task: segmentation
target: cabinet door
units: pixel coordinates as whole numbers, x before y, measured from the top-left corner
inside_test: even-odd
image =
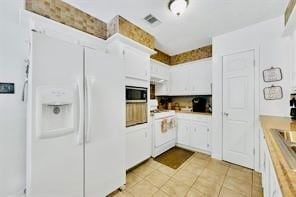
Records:
[[[150,65],[151,69],[151,77],[153,77],[165,80],[169,80],[169,67],[166,65],[160,62],[153,60],[150,61],[151,67]]]
[[[135,131],[130,132],[126,134],[126,169],[128,169],[136,165],[145,160],[151,156],[151,130],[147,128],[148,129],[143,129]]]
[[[207,151],[209,150],[209,137],[208,132],[209,134],[209,129],[208,124],[201,122],[194,121],[192,124],[192,128],[190,134],[190,141],[189,143],[191,147]]]
[[[166,82],[156,84],[155,87],[155,95],[158,96],[167,96],[169,93],[169,83],[168,81],[164,81]]]
[[[212,93],[212,65],[211,61],[203,61],[199,62],[193,63],[187,66],[189,66],[190,75],[189,78],[190,83],[189,88],[192,95],[211,95]]]
[[[169,67],[161,64],[158,65],[158,70],[157,70],[160,77],[165,80],[169,80]]]
[[[182,119],[178,119],[177,121],[178,125],[177,136],[177,141],[180,145],[181,144],[189,146],[189,136],[191,124],[191,121],[189,120]]]
[[[150,68],[150,60],[148,55],[140,52],[135,49],[126,46],[124,49],[123,53],[125,62],[126,73],[126,77],[128,77],[143,80],[148,81],[148,71]]]
[[[150,63],[150,73],[151,77],[157,76],[158,74],[158,64],[154,61],[151,60]]]
[[[187,66],[177,66],[179,67],[172,68],[171,71],[170,83],[171,85],[170,90],[170,94],[173,95],[188,95],[188,77],[189,75]]]

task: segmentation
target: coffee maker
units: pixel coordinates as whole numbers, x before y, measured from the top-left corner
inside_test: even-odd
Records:
[[[206,106],[207,100],[205,98],[199,97],[195,97],[194,99],[193,97],[192,104],[193,112],[206,112]]]
[[[293,120],[296,120],[296,92],[295,94],[291,94],[290,99],[290,107],[291,107],[290,111],[290,115]]]

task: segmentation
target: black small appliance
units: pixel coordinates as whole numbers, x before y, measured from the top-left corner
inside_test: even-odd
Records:
[[[192,106],[193,112],[206,112],[206,106],[207,100],[204,98],[200,97],[197,97],[193,98],[192,102]]]
[[[296,120],[296,94],[291,94],[290,105],[291,109],[290,110],[290,115],[293,120]]]

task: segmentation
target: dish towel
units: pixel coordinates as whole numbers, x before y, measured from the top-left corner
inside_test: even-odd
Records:
[[[167,119],[163,119],[161,122],[161,132],[164,133],[168,131],[168,120]]]

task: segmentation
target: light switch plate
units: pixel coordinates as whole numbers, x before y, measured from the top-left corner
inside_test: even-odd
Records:
[[[14,94],[15,92],[15,84],[13,83],[0,83],[0,94]]]

